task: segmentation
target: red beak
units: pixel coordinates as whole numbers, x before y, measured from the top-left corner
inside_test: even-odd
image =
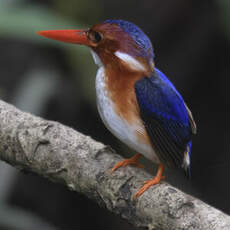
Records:
[[[83,30],[50,30],[46,31],[41,31],[37,32],[39,35],[52,39],[64,42],[71,43],[79,44],[84,45],[89,45],[89,41],[87,37],[86,32]]]

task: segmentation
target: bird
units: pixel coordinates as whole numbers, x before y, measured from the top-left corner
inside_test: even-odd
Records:
[[[97,107],[101,118],[108,130],[122,142],[138,153],[132,157],[117,163],[110,171],[112,173],[119,168],[130,164],[142,167],[138,160],[142,155],[152,162],[158,164],[157,172],[155,177],[145,182],[143,186],[134,194],[133,198],[136,199],[142,195],[148,188],[159,183],[166,177],[163,174],[164,170],[170,167],[182,169],[188,177],[190,177],[192,136],[197,132],[196,124],[191,112],[180,94],[175,87],[162,71],[155,67],[153,46],[149,38],[138,26],[131,22],[119,19],[108,19],[100,23],[95,24],[91,28],[83,30],[51,30],[39,31],[38,34],[48,38],[64,42],[82,45],[89,47],[95,62],[98,67],[95,83]]]

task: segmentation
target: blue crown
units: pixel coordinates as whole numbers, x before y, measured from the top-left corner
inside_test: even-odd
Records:
[[[115,24],[117,25],[121,28],[132,37],[132,38],[137,45],[142,48],[143,52],[142,55],[145,56],[149,56],[150,59],[154,59],[154,55],[153,50],[151,42],[147,36],[139,27],[132,23],[127,21],[122,20],[118,20],[112,19],[114,20],[107,19],[109,20],[104,21],[104,23]]]

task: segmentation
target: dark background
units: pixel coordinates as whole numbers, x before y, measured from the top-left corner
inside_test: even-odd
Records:
[[[110,145],[124,156],[131,156],[133,151],[128,149],[111,135],[103,125],[96,110],[94,82],[96,73],[96,68],[87,48],[54,42],[36,35],[37,30],[55,29],[86,28],[96,23],[109,18],[124,19],[131,21],[140,26],[152,40],[156,56],[155,60],[156,66],[166,74],[183,96],[192,111],[198,127],[198,134],[193,138],[192,159],[192,178],[190,182],[177,172],[167,173],[167,180],[175,186],[230,214],[230,185],[229,181],[230,169],[230,139],[229,135],[230,99],[230,79],[229,68],[230,54],[229,50],[230,30],[230,0],[189,1],[179,0],[141,0],[118,0],[114,1],[102,0],[38,0],[1,0],[0,7],[0,94],[2,99],[14,104],[19,108],[45,118],[55,120],[72,127],[98,140]],[[62,186],[48,181],[35,175],[26,175],[1,162],[0,167],[0,229],[58,229],[62,230],[91,229],[135,229],[124,221],[99,207],[94,203],[81,195],[67,190]],[[147,169],[153,174],[156,166],[143,159]]]

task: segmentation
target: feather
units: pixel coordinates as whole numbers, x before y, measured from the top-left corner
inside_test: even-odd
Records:
[[[194,120],[190,111],[184,102],[182,98],[173,85],[157,68],[151,77],[144,77],[135,83],[135,89],[136,97],[140,110],[140,114],[152,144],[154,150],[162,163],[169,167],[175,166],[184,168],[187,173],[190,165],[190,159],[191,139],[192,135],[196,130],[196,126]]]

